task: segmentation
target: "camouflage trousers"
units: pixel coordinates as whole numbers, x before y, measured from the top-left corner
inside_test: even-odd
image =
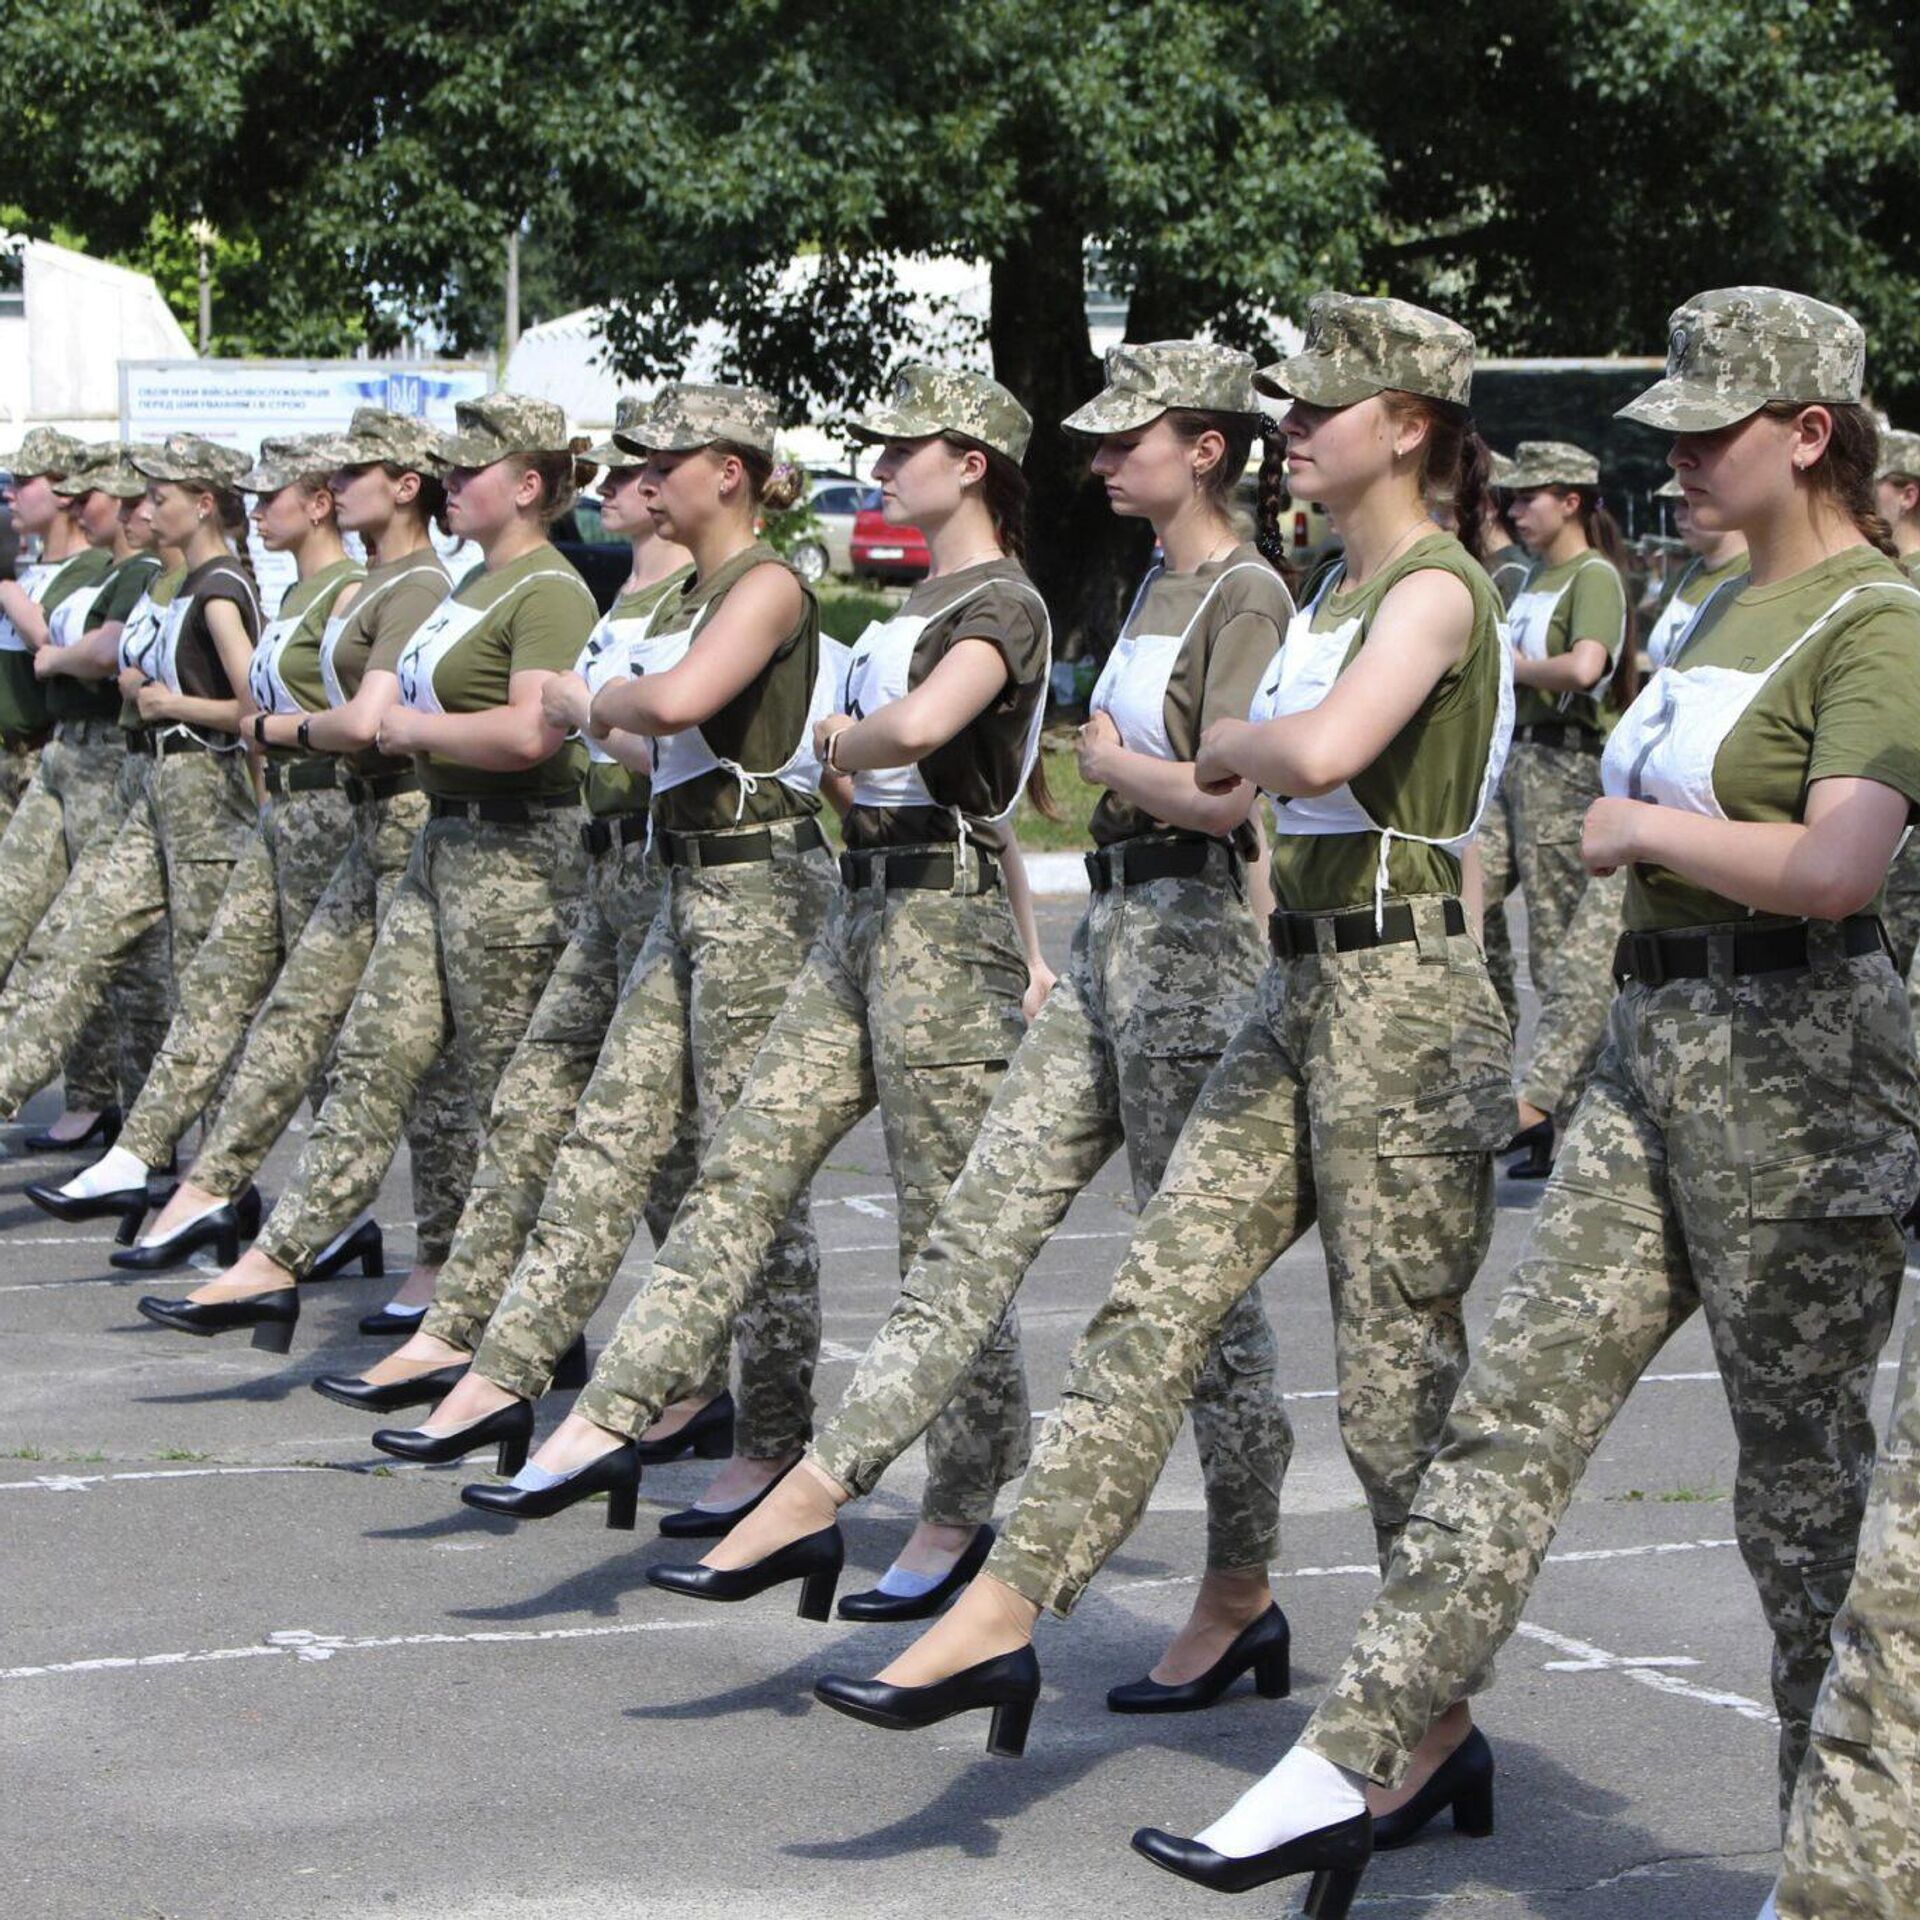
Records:
[[[191,1178],[207,1191],[231,1199],[249,1183],[298,1110],[300,1100],[328,1063],[386,913],[428,816],[425,796],[411,792],[354,802],[351,837],[248,1031],[228,1088],[196,1159]],[[417,1260],[433,1265],[444,1256],[465,1194],[460,1179],[462,1107],[453,1085],[453,1062],[445,1055],[425,1074],[405,1121],[415,1205]]]
[[[586,893],[571,940],[547,982],[538,1007],[495,1093],[473,1181],[422,1329],[439,1338],[472,1346],[486,1323],[472,1312],[473,1303],[498,1301],[508,1289],[562,1146],[591,1078],[618,1001],[665,893],[665,870],[640,845],[614,845],[592,856]],[[673,1145],[651,1178],[644,1210],[648,1230],[659,1245],[698,1168],[690,1061],[676,1103],[682,1120]]]
[[[1514,849],[1512,787],[1505,779],[1490,800],[1476,839],[1482,871],[1483,885],[1482,945],[1489,978],[1514,1033],[1519,1029],[1519,1006],[1513,945],[1505,904],[1520,885],[1520,872]]]
[[[415,839],[407,868],[382,919],[337,1040],[331,1091],[310,1133],[294,1176],[257,1238],[261,1253],[299,1277],[377,1193],[421,1090],[444,1057],[443,1178],[448,1192],[463,1193],[471,1182],[482,1116],[569,935],[586,875],[577,808],[536,810],[524,823],[488,822],[457,815],[430,819]]]
[[[651,1281],[628,1306],[576,1410],[602,1427],[637,1435],[711,1372],[772,1253],[782,1225],[835,1145],[878,1103],[897,1202],[899,1259],[903,1270],[912,1263],[1020,1043],[1027,965],[998,880],[981,885],[977,859],[950,889],[885,888],[883,853],[863,887],[838,891],[811,954],[759,1048],[750,1073],[703,1159],[700,1174],[654,1263]],[[929,1479],[922,1514],[933,1525],[976,1526],[990,1517],[997,1489],[1025,1462],[1030,1416],[1016,1317],[1009,1311],[991,1319],[928,1434]]]
[[[64,929],[30,979],[0,1033],[0,1115],[11,1116],[59,1071],[62,1057],[106,1001],[116,972],[139,957],[142,941],[161,925],[170,925],[175,968],[184,971],[211,925],[227,880],[258,825],[243,755],[193,752],[169,755],[152,769],[148,785],[106,846],[91,849],[68,891],[73,897]]]
[[[1830,928],[1814,928],[1817,962],[1808,971],[1627,986],[1614,1003],[1604,1052],[1562,1147],[1523,1256],[1479,1347],[1383,1589],[1303,1739],[1321,1756],[1385,1783],[1398,1782],[1420,1737],[1516,1626],[1543,1558],[1591,1455],[1645,1368],[1697,1309],[1705,1312],[1736,1432],[1735,1530],[1773,1633],[1783,1806],[1806,1746],[1809,1718],[1827,1658],[1827,1630],[1849,1582],[1874,1448],[1867,1402],[1902,1280],[1905,1242],[1897,1221],[1920,1183],[1914,1043],[1901,984],[1882,955],[1847,960]]]
[[[4,829],[32,781],[37,768],[39,748],[0,745],[0,832]]]
[[[1624,923],[1626,879],[1623,871],[1607,877],[1591,879],[1562,938],[1531,1040],[1531,1054],[1519,1081],[1520,1098],[1566,1125],[1598,1058],[1614,997],[1613,958]]]
[[[41,941],[32,938],[52,912],[85,853],[97,840],[110,840],[123,815],[118,781],[126,758],[121,729],[111,719],[64,721],[38,755],[38,768],[0,837],[0,968],[17,971],[19,997],[65,927],[73,902],[60,910]],[[62,1070],[67,1104],[77,1110],[100,1109],[119,1100],[118,1054],[112,1005],[105,1004],[88,1020],[66,1057]]]
[[[1909,1327],[1891,1411],[1872,1478],[1853,1580],[1832,1628],[1833,1660],[1814,1708],[1811,1738],[1789,1815],[1778,1910],[1783,1920],[1907,1920],[1920,1911],[1920,1316]]]
[[[453,1344],[475,1348],[474,1371],[514,1394],[533,1400],[547,1389],[554,1366],[603,1302],[641,1219],[642,1205],[684,1131],[683,1091],[691,1069],[700,1141],[711,1143],[732,1107],[823,923],[835,882],[825,852],[798,850],[791,825],[773,826],[774,852],[769,861],[669,869],[666,894],[628,979],[505,1296],[436,1301]],[[804,1447],[812,1424],[811,1382],[820,1339],[819,1255],[803,1188],[776,1232],[733,1331],[740,1362],[735,1451],[753,1458],[778,1458]],[[690,1388],[716,1393],[725,1381],[724,1347]]]
[[[259,834],[250,840],[233,868],[207,936],[176,983],[176,1009],[150,1076],[125,1123],[119,1143],[152,1168],[164,1167],[193,1120],[215,1105],[217,1093],[286,957],[331,876],[351,827],[352,811],[342,792],[326,789],[288,794],[269,803]],[[316,1112],[325,1090],[318,1074],[309,1085]]]
[[[1920,951],[1920,834],[1910,834],[1891,862],[1886,878],[1882,914],[1896,970],[1907,978]]]
[[[1508,795],[1514,857],[1528,914],[1528,965],[1532,984],[1543,998],[1551,989],[1553,972],[1568,927],[1589,882],[1579,853],[1585,813],[1600,793],[1600,756],[1566,747],[1516,740],[1506,765],[1503,784]]]
[[[1232,1305],[1318,1220],[1328,1264],[1342,1439],[1369,1503],[1384,1563],[1436,1444],[1467,1357],[1462,1301],[1489,1243],[1494,1215],[1492,1151],[1511,1134],[1510,1037],[1475,940],[1446,932],[1440,898],[1413,900],[1415,941],[1337,954],[1331,918],[1318,921],[1320,951],[1269,966],[1250,1014],[1203,1085],[1105,1303],[1080,1340],[1055,1414],[1042,1433],[1019,1502],[987,1568],[1036,1604],[1065,1614],[1143,1513],[1208,1354]]]
[[[1098,894],[1076,932],[1069,963],[1029,1030],[902,1285],[901,1295],[812,1451],[815,1464],[855,1495],[864,1495],[923,1430],[933,1448],[940,1411],[1003,1319],[1031,1266],[1078,1196],[1113,1152],[1124,1144],[1137,1207],[1149,1204],[1201,1085],[1248,1010],[1262,967],[1263,943],[1217,849],[1206,874],[1165,878]],[[1191,1408],[1208,1504],[1208,1566],[1225,1570],[1267,1566],[1278,1550],[1280,1484],[1292,1449],[1292,1432],[1274,1388],[1275,1345],[1256,1286],[1232,1305],[1200,1373]],[[1027,1433],[1009,1436],[1001,1464],[1009,1476],[1027,1464]]]

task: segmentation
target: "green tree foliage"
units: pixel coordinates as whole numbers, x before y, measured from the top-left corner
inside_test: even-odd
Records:
[[[1400,0],[905,0],[878,11],[864,0],[654,0],[640,12],[590,0],[301,0],[78,0],[9,18],[0,100],[11,143],[4,190],[28,221],[149,267],[192,325],[191,218],[219,226],[214,325],[221,346],[264,354],[388,347],[419,332],[458,352],[496,338],[504,235],[520,228],[527,316],[611,299],[610,353],[636,382],[678,370],[694,325],[716,318],[739,338],[737,371],[773,387],[794,412],[832,420],[863,402],[885,374],[902,304],[891,258],[957,252],[988,263],[992,364],[1048,427],[1098,383],[1083,312],[1089,260],[1130,302],[1129,333],[1158,338],[1203,327],[1265,354],[1275,316],[1327,283],[1401,292],[1461,315],[1492,352],[1658,352],[1675,299],[1700,286],[1771,279],[1842,301],[1869,322],[1877,391],[1899,418],[1920,413],[1920,32],[1905,0]],[[1067,642],[1105,627],[1138,546],[1085,484],[1083,452],[1042,431],[1031,459],[1037,572]]]

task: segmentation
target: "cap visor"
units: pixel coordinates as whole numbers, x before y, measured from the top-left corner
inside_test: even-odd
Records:
[[[445,466],[476,470],[484,468],[507,456],[508,450],[485,438],[448,435],[441,444],[440,457]]]
[[[1668,377],[1658,382],[1616,413],[1615,417],[1671,433],[1696,433],[1716,431],[1747,419],[1767,403],[1768,395],[1745,392],[1727,392]]]
[[[848,429],[850,436],[869,445],[897,440],[930,439],[950,429],[938,421],[901,411],[881,408],[869,413],[851,423]]]
[[[1126,389],[1108,387],[1061,422],[1065,429],[1091,435],[1129,432],[1150,424],[1169,410],[1164,403]]]
[[[578,463],[590,467],[617,468],[630,468],[642,464],[642,456],[612,438],[589,445],[578,456]]]
[[[1342,372],[1322,355],[1301,353],[1257,371],[1253,378],[1256,389],[1272,398],[1301,400],[1312,406],[1335,408],[1351,405],[1385,390],[1381,385],[1353,372]]]

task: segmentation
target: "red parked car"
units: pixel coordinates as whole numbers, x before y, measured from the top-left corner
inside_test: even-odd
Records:
[[[867,493],[854,521],[849,546],[850,569],[855,577],[890,582],[919,581],[930,572],[930,555],[923,535],[916,527],[889,525],[880,509],[878,488]]]

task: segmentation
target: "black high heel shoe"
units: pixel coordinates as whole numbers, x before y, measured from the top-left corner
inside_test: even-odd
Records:
[[[711,1460],[729,1458],[734,1450],[735,1404],[730,1391],[724,1391],[671,1436],[656,1442],[635,1442],[637,1458],[643,1466],[668,1463],[690,1456]]]
[[[304,1278],[307,1282],[323,1280],[336,1276],[358,1259],[363,1278],[383,1277],[385,1273],[383,1234],[378,1222],[366,1218],[349,1232],[340,1236],[324,1250]]]
[[[891,1730],[918,1730],[968,1710],[992,1709],[986,1750],[997,1757],[1022,1757],[1040,1687],[1040,1669],[1031,1645],[977,1664],[937,1682],[921,1687],[905,1687],[829,1674],[816,1681],[813,1694],[823,1704],[862,1722]]]
[[[1455,1831],[1466,1837],[1490,1837],[1494,1826],[1494,1763],[1491,1747],[1476,1726],[1409,1801],[1393,1812],[1373,1818],[1374,1851],[1391,1851],[1407,1845],[1439,1814],[1451,1808]]]
[[[402,1380],[375,1384],[357,1376],[325,1375],[310,1381],[313,1391],[337,1403],[370,1413],[387,1413],[418,1405],[433,1406],[466,1375],[470,1362],[452,1363]]]
[[[258,1232],[262,1215],[262,1202],[257,1189],[250,1186],[241,1194],[182,1226],[163,1239],[124,1247],[109,1255],[109,1264],[122,1271],[157,1272],[178,1268],[198,1249],[213,1246],[223,1266],[232,1266],[240,1257],[240,1237],[250,1238]]]
[[[146,1184],[86,1197],[68,1196],[56,1185],[35,1182],[24,1187],[25,1196],[44,1213],[64,1223],[78,1223],[115,1216],[121,1221],[115,1237],[120,1247],[131,1247],[148,1212],[156,1205],[163,1205],[172,1192],[156,1197]]]
[[[408,1335],[418,1330],[424,1319],[426,1308],[396,1310],[390,1304],[360,1318],[356,1328],[362,1335],[370,1337]]]
[[[381,1429],[372,1433],[372,1445],[393,1457],[419,1464],[445,1464],[490,1445],[497,1445],[496,1471],[506,1477],[517,1473],[525,1464],[534,1428],[534,1409],[530,1402],[516,1401],[450,1434],[436,1435],[417,1429]]]
[[[248,1327],[253,1329],[252,1345],[259,1350],[280,1354],[287,1354],[299,1316],[298,1289],[290,1285],[227,1301],[203,1303],[144,1295],[137,1303],[139,1313],[157,1324],[194,1335],[207,1336]]]
[[[1147,1678],[1109,1690],[1106,1703],[1109,1711],[1122,1714],[1174,1713],[1201,1710],[1215,1704],[1239,1676],[1251,1670],[1261,1698],[1282,1699],[1290,1692],[1290,1626],[1277,1603],[1244,1629],[1206,1672],[1186,1683],[1164,1684]]]
[[[714,1602],[734,1602],[749,1599],[789,1581],[801,1582],[797,1616],[822,1623],[829,1618],[835,1589],[844,1563],[844,1541],[837,1523],[791,1542],[749,1566],[726,1570],[695,1565],[663,1565],[647,1568],[648,1583],[667,1591]]]
[[[1192,1882],[1220,1892],[1241,1893],[1279,1879],[1305,1873],[1314,1875],[1301,1912],[1304,1920],[1347,1920],[1372,1848],[1372,1822],[1364,1812],[1344,1821],[1311,1831],[1277,1847],[1241,1858],[1223,1855],[1198,1842],[1151,1828],[1138,1829],[1130,1842],[1135,1850],[1158,1866]]]
[[[1538,1122],[1516,1132],[1502,1151],[1519,1155],[1507,1168],[1508,1177],[1523,1180],[1539,1180],[1547,1178],[1552,1171],[1555,1130],[1553,1118],[1550,1114]]]
[[[123,1123],[123,1111],[117,1106],[110,1106],[98,1111],[94,1120],[81,1135],[63,1139],[46,1130],[27,1136],[23,1143],[25,1150],[33,1153],[76,1152],[96,1143],[104,1150],[117,1142]]]
[[[658,1523],[658,1532],[663,1537],[675,1539],[703,1539],[723,1537],[764,1502],[798,1462],[787,1467],[755,1495],[736,1506],[725,1510],[706,1509],[696,1505],[665,1514]]]
[[[840,1619],[860,1623],[896,1623],[934,1617],[981,1571],[996,1536],[991,1526],[982,1525],[957,1562],[933,1589],[918,1597],[892,1596],[878,1587],[842,1598],[838,1610]]]
[[[630,1439],[625,1441],[550,1488],[532,1491],[506,1486],[466,1485],[459,1490],[462,1502],[477,1509],[518,1519],[545,1519],[601,1491],[608,1493],[607,1529],[633,1531],[641,1471]]]

